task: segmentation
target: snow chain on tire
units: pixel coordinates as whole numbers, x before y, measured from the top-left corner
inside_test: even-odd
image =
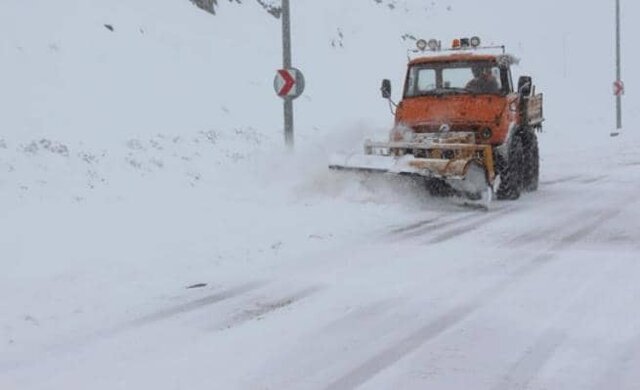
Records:
[[[520,197],[523,186],[523,173],[525,165],[525,152],[523,142],[523,132],[518,132],[512,137],[510,141],[506,158],[500,158],[498,168],[501,179],[500,184],[495,194],[499,200],[515,200]]]
[[[536,133],[532,131],[528,131],[524,138],[525,164],[523,178],[524,191],[531,192],[537,191],[539,183],[539,150],[537,137]]]

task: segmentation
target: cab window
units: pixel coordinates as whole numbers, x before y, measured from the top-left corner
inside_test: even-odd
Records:
[[[489,62],[474,61],[466,62],[422,64],[416,65],[409,69],[405,90],[405,97],[413,97],[427,95],[460,94],[466,93],[473,94],[500,94],[508,92],[510,85],[508,69],[500,69],[496,64]]]

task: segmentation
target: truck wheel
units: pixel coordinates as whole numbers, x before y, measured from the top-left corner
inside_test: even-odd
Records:
[[[531,132],[526,137],[526,141],[524,142],[525,156],[524,185],[524,191],[531,192],[537,191],[539,183],[539,150],[537,137],[535,133]]]
[[[498,171],[500,175],[500,183],[496,193],[497,199],[502,200],[515,200],[519,198],[523,187],[524,150],[522,136],[521,134],[515,134],[511,140],[505,161],[504,157],[499,160]]]

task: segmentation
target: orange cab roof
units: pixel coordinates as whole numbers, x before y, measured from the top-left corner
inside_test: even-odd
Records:
[[[413,59],[409,63],[410,65],[423,64],[436,63],[453,62],[476,61],[488,61],[493,62],[497,61],[497,55],[477,54],[466,52],[462,53],[457,53],[445,55],[430,56],[426,56]]]

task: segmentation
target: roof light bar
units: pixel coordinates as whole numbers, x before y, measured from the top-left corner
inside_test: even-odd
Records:
[[[409,53],[423,53],[430,51],[435,53],[440,52],[453,52],[471,50],[485,50],[498,49],[502,50],[502,54],[506,53],[504,46],[482,46],[481,38],[477,36],[473,36],[469,38],[457,38],[453,40],[450,48],[443,48],[442,42],[436,39],[420,39],[416,41],[417,50],[415,49],[408,51],[408,57],[411,58]]]

